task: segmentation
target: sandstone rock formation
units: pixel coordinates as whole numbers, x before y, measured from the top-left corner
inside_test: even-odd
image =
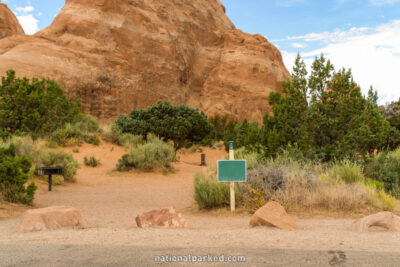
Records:
[[[46,230],[55,230],[63,228],[83,228],[82,217],[80,211],[72,207],[60,206],[54,206],[52,207],[29,210],[23,215],[21,223],[18,232],[22,233]]]
[[[356,220],[351,226],[351,230],[353,231],[362,232],[366,232],[372,229],[377,228],[380,230],[399,231],[400,231],[400,217],[393,214],[393,213],[389,212],[385,211],[387,212],[381,212],[367,216],[363,218]]]
[[[137,226],[140,228],[145,228],[157,226],[161,227],[172,228],[186,228],[186,223],[182,216],[182,214],[178,213],[174,207],[169,207],[158,210],[154,210],[137,216],[136,219]]]
[[[24,31],[18,21],[13,12],[8,8],[6,4],[2,3],[0,3],[0,39],[5,38],[5,37],[17,34],[24,34]]]
[[[267,99],[269,93],[280,89],[281,82],[290,77],[283,63],[280,52],[261,35],[250,35],[236,29],[225,14],[225,9],[219,0],[172,0],[168,1],[150,0],[66,0],[66,4],[50,26],[32,36],[20,36],[16,35],[0,40],[0,73],[4,74],[7,69],[14,68],[19,76],[29,76],[48,77],[58,81],[70,97],[76,96],[81,100],[84,110],[100,118],[111,118],[128,113],[133,109],[148,107],[160,100],[178,104],[183,103],[210,114],[219,113],[261,122],[263,114],[269,110]]]
[[[271,201],[266,204],[255,212],[252,217],[249,225],[250,227],[263,226],[268,226],[273,227],[284,230],[292,230],[299,229],[294,220],[291,216],[287,214],[284,208],[277,202]]]

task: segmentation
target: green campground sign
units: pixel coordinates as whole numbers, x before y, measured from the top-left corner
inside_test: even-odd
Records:
[[[219,160],[218,163],[218,181],[221,182],[246,182],[247,180],[247,165],[246,160]]]

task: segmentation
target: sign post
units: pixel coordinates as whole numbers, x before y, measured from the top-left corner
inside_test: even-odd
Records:
[[[232,140],[229,144],[229,160],[218,160],[218,182],[230,182],[230,204],[231,212],[235,212],[235,182],[247,182],[246,164],[246,160],[234,160],[234,150],[233,143]]]
[[[231,212],[234,212],[235,210],[235,185],[233,181],[231,181],[230,184],[230,204]],[[231,141],[229,143],[229,160],[234,160],[234,143],[235,142]]]

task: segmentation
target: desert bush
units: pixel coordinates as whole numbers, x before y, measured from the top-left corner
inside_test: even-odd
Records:
[[[69,101],[58,84],[51,80],[33,78],[30,82],[28,78],[16,78],[16,71],[9,70],[6,77],[2,77],[0,88],[0,128],[12,134],[28,133],[35,138],[44,136],[62,126],[68,122],[72,122],[80,112],[80,107],[79,102],[75,99]]]
[[[207,177],[200,173],[195,174],[194,189],[194,198],[196,202],[201,209],[209,209],[221,207],[230,205],[230,187],[229,183],[221,183],[217,181],[215,175],[210,175]],[[241,199],[240,188],[236,183],[235,197],[235,201],[239,206],[241,203]]]
[[[364,180],[364,184],[367,186],[370,186],[374,188],[379,191],[384,189],[384,183],[379,181],[374,180],[372,179],[368,178]]]
[[[0,141],[0,148],[6,148],[12,145],[15,147],[16,155],[20,157],[24,156],[30,158],[32,162],[29,177],[33,177],[36,173],[36,169],[40,167],[63,167],[63,177],[65,181],[69,181],[71,182],[75,181],[74,177],[76,174],[77,170],[80,166],[78,162],[74,160],[72,154],[64,152],[63,150],[52,149],[44,146],[35,146],[33,140],[28,136],[22,137],[14,136],[6,141]]]
[[[211,126],[205,114],[196,110],[183,105],[174,106],[167,102],[166,103],[158,102],[158,105],[155,105],[146,109],[133,110],[128,117],[122,116],[115,121],[115,125],[124,133],[129,133],[146,137],[150,132],[162,138],[167,141],[172,141],[175,151],[184,147],[186,143],[190,142],[195,143],[199,143],[211,132]]]
[[[100,165],[100,160],[99,160],[94,156],[90,156],[89,159],[86,155],[84,158],[84,164],[85,166],[96,167],[99,165]]]
[[[365,172],[367,176],[384,183],[384,187],[387,192],[391,192],[395,196],[399,198],[400,196],[400,148],[399,148],[391,152],[387,152],[381,153],[372,157],[367,163],[365,167]]]
[[[234,156],[236,160],[246,160],[247,162],[247,169],[253,169],[263,162],[262,155],[254,151],[249,151],[244,147],[242,147],[234,151]]]
[[[25,187],[25,183],[29,180],[29,173],[31,166],[31,160],[26,156],[16,156],[16,149],[15,145],[11,144],[8,148],[2,147],[0,149],[0,197],[6,201],[10,202],[26,204],[32,204],[34,197],[35,192],[37,188],[35,184],[31,183],[28,187]]]
[[[377,190],[376,185],[372,184],[373,185],[367,185],[366,188],[369,195],[370,204],[375,207],[381,209],[388,211],[393,211],[395,208],[397,203],[396,202],[396,198],[390,195],[386,194],[384,190],[382,189],[378,189]]]
[[[107,142],[116,144],[121,145],[119,142],[119,139],[122,134],[122,131],[117,125],[113,124],[107,124],[102,128],[101,137],[105,142]]]
[[[50,143],[54,143],[58,145],[65,146],[69,146],[80,145],[84,143],[99,145],[100,142],[99,137],[99,127],[98,123],[92,116],[88,115],[80,114],[73,123],[67,123],[53,132],[49,135],[48,140]]]
[[[344,160],[333,164],[331,168],[331,175],[336,178],[340,179],[346,183],[356,183],[361,182],[364,180],[364,176],[362,166],[355,162],[348,160]]]
[[[175,151],[173,146],[171,143],[167,143],[156,137],[150,134],[147,138],[147,142],[136,147],[131,147],[128,153],[122,156],[122,158],[118,161],[117,166],[117,171],[128,171],[134,169],[145,171],[150,171],[156,168],[169,168],[171,163],[176,161]]]
[[[63,176],[65,181],[70,182],[75,182],[75,176],[77,171],[80,166],[80,164],[73,158],[72,154],[64,152],[63,150],[50,149],[42,147],[36,150],[34,154],[33,159],[34,164],[37,168],[42,167],[63,167]]]
[[[275,200],[282,204],[287,211],[300,211],[319,210],[353,212],[365,207],[375,207],[379,209],[389,210],[393,210],[395,201],[392,198],[379,188],[379,183],[374,183],[369,180],[365,182],[361,172],[360,175],[360,166],[347,162],[342,166],[338,162],[334,166],[330,165],[313,164],[304,165],[304,163],[288,162],[284,164],[279,164],[275,161],[268,161],[267,163],[256,168],[248,171],[248,181],[247,185],[242,185],[242,190],[244,203],[250,211],[254,211],[262,205],[263,201]],[[260,194],[263,194],[264,199],[259,198]]]
[[[139,135],[127,134],[123,134],[118,137],[118,143],[123,146],[133,147],[137,147],[141,144],[143,144],[143,137]]]

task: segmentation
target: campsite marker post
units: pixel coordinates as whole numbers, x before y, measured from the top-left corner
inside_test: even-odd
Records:
[[[230,204],[231,212],[235,212],[235,182],[247,182],[247,171],[246,173],[247,167],[246,168],[247,163],[246,160],[234,160],[234,152],[233,143],[232,140],[229,144],[229,160],[218,160],[218,182],[230,182]]]
[[[234,212],[235,210],[235,184],[232,180],[230,183],[230,204],[231,212]],[[235,142],[231,141],[229,143],[229,160],[234,160],[234,143]]]

